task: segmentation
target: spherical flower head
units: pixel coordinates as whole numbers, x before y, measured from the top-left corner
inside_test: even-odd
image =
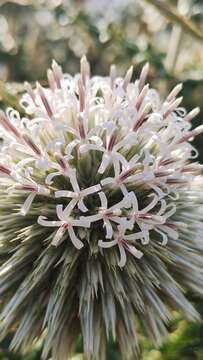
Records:
[[[10,108],[0,114],[1,136],[3,140],[0,152],[0,229],[0,291],[1,301],[0,324],[0,337],[4,338],[10,330],[15,330],[10,348],[24,351],[40,338],[44,338],[43,359],[51,356],[55,360],[64,360],[68,358],[82,334],[86,359],[106,360],[106,345],[110,336],[117,342],[123,359],[135,359],[138,353],[138,344],[136,328],[138,321],[145,333],[159,344],[166,333],[166,325],[173,309],[181,310],[188,318],[196,320],[200,317],[184,295],[188,289],[202,295],[203,284],[202,229],[202,193],[199,185],[200,164],[191,160],[198,156],[190,141],[203,130],[203,125],[191,131],[191,121],[199,110],[195,109],[188,113],[180,106],[182,98],[177,97],[183,85],[177,85],[163,102],[155,90],[145,85],[149,64],[144,66],[139,79],[131,82],[133,70],[132,66],[123,78],[117,76],[115,66],[111,66],[109,77],[90,76],[90,67],[85,57],[82,57],[80,73],[73,77],[64,73],[54,60],[48,72],[49,87],[43,88],[38,82],[35,89],[25,83],[26,92],[20,102],[26,115],[22,117],[16,110]]]

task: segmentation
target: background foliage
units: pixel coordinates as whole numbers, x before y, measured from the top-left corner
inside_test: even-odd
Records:
[[[183,94],[184,98],[183,105],[189,110],[197,106],[201,106],[203,99],[203,0],[110,0],[42,0],[0,0],[0,107],[13,106],[18,107],[17,100],[23,90],[23,83],[26,79],[31,82],[39,80],[46,84],[46,71],[54,57],[63,67],[64,71],[72,73],[77,72],[79,68],[79,59],[85,52],[91,64],[92,73],[107,74],[111,63],[116,63],[119,73],[123,74],[130,65],[134,65],[134,78],[139,73],[143,64],[148,60],[151,65],[149,79],[150,84],[159,90],[163,98],[172,87],[179,82],[184,82]],[[151,343],[140,334],[141,360],[203,360],[203,323],[192,324],[182,318],[181,314],[174,313],[174,318],[169,326],[170,336],[159,349],[154,349]],[[26,355],[10,353],[8,349],[10,338],[7,338],[0,346],[0,360],[7,360],[11,359],[20,360],[40,360],[41,348],[41,343],[36,344],[32,351]],[[108,360],[119,360],[119,356],[116,351],[116,346],[112,344],[108,350]],[[196,143],[199,153],[200,161],[203,162],[203,148],[202,137],[198,137]],[[203,301],[194,297],[193,300],[203,317]],[[82,344],[79,344],[74,360],[83,360],[82,351]],[[202,110],[199,116],[194,122],[201,123],[202,115]]]

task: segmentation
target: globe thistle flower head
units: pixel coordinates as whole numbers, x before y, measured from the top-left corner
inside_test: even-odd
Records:
[[[148,64],[144,66],[139,79],[132,81],[133,67],[129,69],[123,79],[117,76],[115,66],[111,67],[109,77],[91,76],[88,61],[82,57],[80,74],[73,76],[64,73],[54,60],[47,74],[49,86],[45,88],[37,82],[35,90],[27,83],[20,103],[26,114],[23,118],[15,109],[9,108],[0,114],[1,135],[3,140],[0,156],[1,207],[0,218],[1,235],[0,242],[0,292],[2,301],[0,317],[0,334],[3,339],[12,327],[14,334],[10,348],[26,351],[37,339],[44,337],[43,357],[61,360],[67,359],[82,334],[84,351],[88,359],[106,359],[106,346],[110,336],[118,343],[123,359],[133,359],[138,355],[137,320],[146,334],[159,344],[166,332],[166,325],[173,309],[181,310],[188,318],[196,320],[200,317],[184,295],[188,289],[202,295],[203,276],[202,269],[202,192],[197,183],[202,166],[192,159],[198,155],[190,141],[203,131],[202,125],[191,131],[191,121],[198,114],[199,108],[187,113],[180,105],[183,97],[178,97],[183,85],[177,85],[162,103],[157,92],[146,84]]]

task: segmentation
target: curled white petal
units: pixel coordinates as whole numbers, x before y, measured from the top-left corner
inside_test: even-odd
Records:
[[[121,268],[125,266],[127,259],[126,253],[124,247],[120,244],[118,244],[119,251],[120,255],[120,258],[118,262],[118,266],[121,267]]]
[[[104,192],[102,191],[98,193],[99,197],[100,197],[101,207],[107,209],[108,205],[107,198]]]
[[[88,209],[84,203],[84,202],[82,199],[78,201],[78,208],[83,212],[87,212],[88,210]]]
[[[25,216],[28,212],[36,195],[36,193],[30,193],[26,200],[25,201],[22,207],[21,208],[21,212],[20,210],[21,215]]]
[[[72,199],[69,203],[65,208],[63,211],[63,214],[65,221],[67,217],[69,217],[72,211],[75,207],[77,203],[77,199]]]
[[[106,153],[104,153],[102,159],[100,166],[98,170],[99,173],[102,174],[104,173],[110,162],[110,155]]]
[[[60,190],[55,192],[55,197],[58,198],[63,197],[74,198],[78,198],[78,193],[73,192],[73,191],[64,190]]]
[[[105,219],[104,222],[104,226],[106,229],[106,238],[108,239],[112,238],[113,234],[113,229],[111,224],[109,220],[107,219]]]
[[[95,193],[101,190],[101,188],[100,184],[99,184],[92,186],[85,189],[81,191],[82,195],[85,196]]]
[[[165,246],[167,245],[168,241],[168,237],[164,232],[159,229],[155,228],[154,230],[161,235],[162,239],[162,245]]]
[[[171,237],[173,240],[177,240],[179,237],[179,233],[175,230],[170,227],[165,225],[161,225],[161,230],[162,230],[167,233],[169,237]]]
[[[68,227],[68,232],[71,240],[76,249],[80,250],[84,245],[81,240],[79,240],[77,236],[76,236],[74,231],[72,227]]]
[[[151,202],[146,207],[141,210],[140,209],[140,213],[144,214],[149,212],[149,211],[153,209],[159,200],[158,196],[155,195]]]
[[[46,227],[56,227],[61,226],[62,222],[60,221],[55,221],[49,220],[44,216],[39,216],[38,219],[38,224]]]
[[[54,182],[51,180],[55,179],[53,178],[62,174],[59,172],[52,172],[54,173],[49,173],[46,178],[45,180],[46,184],[50,185]]]
[[[130,253],[134,256],[139,259],[142,258],[143,254],[141,251],[137,250],[134,246],[130,245],[127,245],[127,248]]]
[[[66,232],[66,228],[62,226],[60,227],[59,228],[54,236],[54,237],[51,243],[52,245],[57,247],[60,243],[65,232]]]
[[[104,248],[110,248],[116,245],[117,245],[117,240],[107,241],[99,240],[98,242],[98,246]]]

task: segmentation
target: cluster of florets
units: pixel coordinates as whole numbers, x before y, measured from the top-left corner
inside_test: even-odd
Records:
[[[118,341],[124,359],[134,359],[137,353],[136,318],[140,320],[146,332],[158,343],[166,331],[164,324],[169,320],[171,307],[181,309],[189,318],[198,319],[198,314],[184,296],[182,290],[189,289],[202,294],[203,282],[203,267],[201,238],[202,194],[196,187],[195,180],[201,169],[201,165],[189,161],[198,155],[189,141],[203,131],[202,125],[191,131],[191,121],[199,112],[198,107],[187,114],[180,106],[182,98],[177,96],[183,85],[177,85],[162,103],[156,91],[145,84],[149,64],[144,66],[139,79],[132,83],[132,66],[123,78],[117,77],[116,68],[112,66],[108,77],[90,76],[90,68],[85,56],[81,61],[81,72],[75,76],[64,75],[60,67],[53,60],[52,69],[48,70],[48,89],[37,83],[35,90],[26,82],[27,93],[20,99],[25,116],[10,108],[0,114],[2,145],[0,153],[0,230],[0,293],[3,309],[0,315],[0,338],[4,337],[12,328],[16,330],[11,346],[16,349],[25,349],[41,336],[45,335],[43,356],[48,357],[51,351],[54,360],[64,360],[82,332],[85,353],[89,359],[104,360],[109,333]]]
[[[56,219],[49,220],[41,213],[37,221],[41,226],[59,227],[50,244],[57,246],[65,239],[64,233],[78,250],[85,245],[74,231],[75,227],[89,229],[97,223],[104,226],[102,236],[97,245],[102,248],[117,246],[120,252],[119,266],[124,266],[126,262],[126,250],[136,257],[141,258],[143,254],[136,247],[136,243],[148,244],[150,240],[150,231],[154,230],[161,235],[163,246],[168,242],[168,235],[178,238],[178,233],[173,227],[169,219],[175,213],[176,208],[173,202],[167,202],[163,199],[171,193],[176,195],[178,187],[187,185],[191,180],[191,173],[199,170],[201,166],[188,164],[193,148],[187,141],[203,130],[202,126],[190,132],[192,118],[198,113],[198,108],[186,115],[184,109],[179,108],[182,98],[175,98],[183,86],[177,84],[162,105],[155,90],[150,90],[145,81],[148,69],[148,64],[143,69],[139,80],[130,84],[133,68],[129,69],[124,79],[116,77],[116,68],[112,66],[110,76],[105,78],[99,77],[90,78],[89,65],[84,56],[81,61],[81,74],[74,77],[63,75],[60,67],[54,62],[48,73],[49,88],[44,88],[38,83],[35,91],[26,83],[27,94],[23,96],[21,103],[27,114],[31,115],[31,119],[21,118],[18,112],[9,108],[5,114],[1,113],[0,118],[4,142],[1,154],[1,174],[5,177],[9,192],[16,192],[28,195],[21,209],[23,215],[27,214],[36,195],[44,196],[47,200],[54,197],[56,201]],[[89,174],[82,173],[80,168],[82,163],[89,168]],[[146,188],[146,197],[139,200],[141,187]],[[54,180],[57,176],[61,178],[61,189]],[[89,209],[87,203],[91,203]]]

